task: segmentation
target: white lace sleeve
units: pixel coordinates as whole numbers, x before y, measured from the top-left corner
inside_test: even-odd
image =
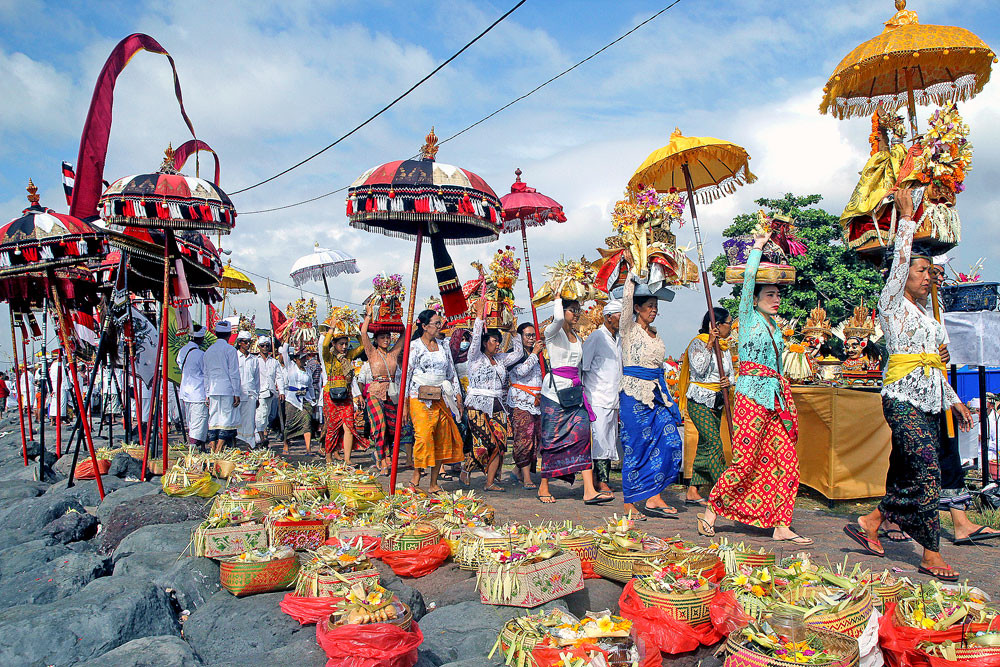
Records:
[[[911,218],[902,218],[898,222],[892,266],[886,283],[880,295],[879,302],[879,310],[886,315],[899,309],[902,300],[905,299],[904,290],[909,271],[909,266],[911,254],[915,223]]]
[[[688,357],[693,378],[702,381],[708,375],[711,368],[711,364],[716,363],[714,356],[706,344],[700,338],[695,338],[688,347]]]

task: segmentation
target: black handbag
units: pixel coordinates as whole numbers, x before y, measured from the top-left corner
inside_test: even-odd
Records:
[[[350,395],[349,387],[345,386],[343,387],[329,387],[328,392],[329,398],[333,401],[342,401],[348,399]]]
[[[559,405],[563,408],[577,408],[584,404],[583,384],[561,389],[556,388],[556,392]],[[552,374],[548,375],[553,386],[555,389],[555,383]]]

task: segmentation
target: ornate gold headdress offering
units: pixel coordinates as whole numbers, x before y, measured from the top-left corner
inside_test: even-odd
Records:
[[[816,308],[812,309],[802,329],[803,335],[814,335],[823,337],[825,339],[829,339],[832,335],[832,329],[831,324],[827,318],[827,312],[818,304]]]

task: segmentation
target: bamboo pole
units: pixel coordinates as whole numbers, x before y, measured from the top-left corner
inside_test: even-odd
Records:
[[[40,417],[38,441],[39,445],[38,476],[39,481],[44,481],[45,437],[47,415],[46,404],[46,396],[49,383],[49,371],[47,353],[48,315],[48,300],[43,296],[42,309],[42,324],[41,361],[41,380],[39,384],[39,413]]]
[[[695,194],[692,180],[687,162],[682,164],[682,169],[685,180],[696,243],[703,285],[704,286],[710,324],[714,331],[716,325],[713,303],[704,255],[703,246],[694,198]],[[723,389],[722,393],[726,417],[731,435],[733,432],[732,408],[729,391]],[[713,350],[716,360],[720,380],[725,377],[722,353],[718,340],[713,344]],[[781,360],[776,360],[779,364]]]
[[[537,313],[536,308],[533,302],[534,294],[533,283],[528,250],[528,246],[525,222],[521,219],[521,228],[526,272],[529,294],[529,302],[531,306],[532,317],[536,335],[536,340],[543,340],[542,333],[539,329]],[[540,351],[539,358],[540,368],[543,376],[546,371],[544,359],[544,353]],[[556,295],[557,300],[560,295]]]
[[[169,385],[169,350],[168,331],[169,311],[170,247],[173,242],[173,231],[167,227],[165,231],[164,248],[164,272],[163,299],[160,348],[162,349],[162,392],[161,435],[164,475],[168,469],[168,446],[169,422],[168,405],[169,395],[168,391]]]
[[[24,417],[24,405],[22,400],[20,367],[18,359],[17,346],[17,341],[13,319],[14,315],[12,306],[9,310],[10,318],[10,326],[15,375],[15,387],[20,428],[24,465],[28,467],[28,461]]]
[[[408,366],[411,344],[412,326],[415,315],[416,295],[419,268],[423,237],[423,228],[422,224],[418,227],[409,298],[407,321],[405,327],[401,374],[401,380],[399,388],[395,426],[392,461],[392,467],[390,477],[390,496],[395,493],[396,484],[404,402],[408,399],[406,397],[408,378]]]
[[[28,433],[29,439],[34,440],[34,424],[33,426],[34,412],[32,402],[33,388],[29,379],[29,357],[25,340],[26,336],[23,334],[21,340],[22,354],[24,361],[25,370],[24,374],[25,378],[25,382],[26,404],[28,416]]]
[[[57,375],[55,392],[56,408],[56,453],[57,459],[62,456],[61,445],[62,419],[61,404],[63,374],[65,373],[65,367],[62,357],[62,349],[57,350]]]

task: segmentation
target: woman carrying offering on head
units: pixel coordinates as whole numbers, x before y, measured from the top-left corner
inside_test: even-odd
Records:
[[[685,409],[698,433],[698,444],[693,462],[692,477],[687,491],[686,504],[707,505],[700,494],[698,486],[713,487],[726,467],[721,431],[724,402],[724,394],[735,381],[728,341],[732,327],[732,316],[726,308],[714,307],[715,327],[712,326],[709,312],[704,316],[700,332],[690,343],[682,359],[680,386],[682,391],[679,401],[682,413]],[[716,344],[720,345],[724,377],[720,377],[717,358],[713,351]]]
[[[353,358],[360,349],[353,353],[348,353],[349,337],[345,335],[335,335],[332,329],[324,335],[321,352],[327,379],[323,389],[324,418],[326,423],[325,456],[327,463],[332,463],[333,453],[340,445],[343,439],[343,459],[346,464],[350,463],[352,449],[356,441],[361,447],[367,447],[367,443],[357,430],[352,392],[354,372]]]
[[[462,440],[456,423],[463,409],[461,391],[451,355],[437,339],[444,319],[434,310],[424,310],[418,316],[410,349],[407,390],[408,401],[403,405],[403,418],[410,417],[414,428],[413,475],[410,486],[418,487],[422,468],[429,468],[429,492],[436,493],[442,491],[437,481],[441,464],[455,463],[463,460]]]
[[[884,550],[879,540],[879,527],[886,521],[895,523],[924,549],[919,571],[942,581],[958,581],[958,573],[945,563],[939,551],[940,525],[938,506],[941,493],[941,471],[939,459],[941,413],[952,409],[965,432],[972,427],[972,417],[945,378],[947,333],[944,326],[927,313],[923,305],[931,289],[933,261],[930,257],[911,254],[916,224],[913,219],[914,207],[911,190],[899,189],[894,197],[899,216],[892,266],[878,303],[880,324],[884,333],[889,359],[884,375],[882,395],[883,414],[893,434],[886,483],[886,494],[875,511],[844,527],[844,531],[871,555],[884,556]]]
[[[541,479],[538,489],[539,500],[544,503],[556,502],[549,489],[549,478],[559,478],[572,481],[577,472],[581,473],[584,483],[584,503],[589,504],[603,504],[613,500],[613,494],[598,492],[594,484],[591,453],[591,422],[595,419],[583,390],[580,374],[582,355],[582,341],[573,329],[582,309],[578,301],[561,299],[557,296],[554,305],[553,320],[544,330],[545,342],[552,368],[542,382],[540,405],[541,415]]]
[[[774,284],[756,284],[756,276],[764,247],[771,234],[759,225],[753,232],[754,244],[746,264],[739,308],[739,344],[740,374],[736,382],[734,414],[733,459],[713,488],[704,514],[698,514],[698,532],[711,537],[718,516],[749,525],[773,529],[772,539],[800,546],[812,545],[813,540],[796,534],[790,527],[799,483],[799,472],[796,448],[798,421],[789,383],[780,370],[784,342],[782,332],[774,320],[781,302],[780,289]]]
[[[620,393],[621,440],[623,451],[623,494],[626,511],[659,518],[676,518],[676,509],[667,505],[660,495],[677,477],[681,463],[681,440],[677,428],[682,422],[678,408],[671,400],[664,373],[665,346],[652,324],[658,313],[658,300],[643,284],[638,295],[634,274],[625,280],[623,300],[623,314],[620,320],[623,372]]]
[[[384,330],[373,331],[373,339],[369,339],[369,328],[373,315],[373,306],[369,303],[366,308],[366,315],[361,327],[361,341],[368,359],[368,364],[372,377],[371,381],[368,385],[366,406],[371,426],[372,439],[379,462],[381,475],[388,475],[391,462],[390,441],[394,434],[396,421],[398,414],[398,398],[399,388],[397,379],[403,347],[403,336],[390,350],[391,332]]]

